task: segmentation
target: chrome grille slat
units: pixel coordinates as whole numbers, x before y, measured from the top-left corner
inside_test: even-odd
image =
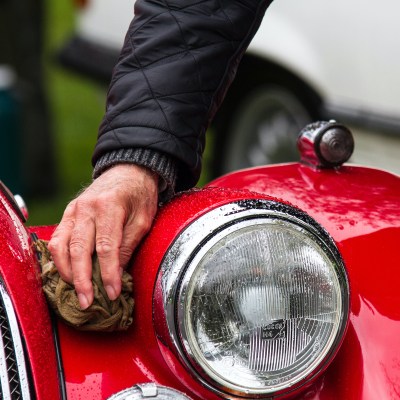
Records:
[[[24,354],[24,350],[16,317],[11,300],[2,281],[0,279],[0,382],[1,386],[0,391],[0,400],[30,400],[30,393]]]
[[[0,337],[0,399],[6,399],[11,397],[10,390],[8,382],[8,377],[7,358],[4,345],[3,338],[3,334],[4,327],[3,329],[4,319],[4,311],[2,308],[0,311],[1,316],[0,327],[1,332]]]

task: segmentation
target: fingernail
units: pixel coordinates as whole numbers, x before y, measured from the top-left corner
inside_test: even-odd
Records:
[[[116,292],[113,286],[109,285],[108,285],[104,287],[110,300],[114,300],[118,297],[117,296]]]
[[[78,295],[78,299],[81,309],[84,310],[89,307],[89,303],[88,299],[85,294],[79,293]]]

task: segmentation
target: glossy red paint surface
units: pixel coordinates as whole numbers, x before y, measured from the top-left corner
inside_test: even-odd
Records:
[[[46,399],[60,399],[55,350],[50,319],[46,302],[42,292],[38,265],[31,248],[32,242],[30,237],[22,222],[11,206],[9,201],[0,192],[0,274],[10,296],[19,322],[21,335],[25,343],[27,359],[31,360],[30,366],[36,390],[36,396],[37,400]]]
[[[161,209],[152,230],[136,255],[130,270],[134,280],[135,309],[133,326],[126,332],[98,334],[77,331],[59,322],[58,328],[68,399],[106,399],[114,393],[136,384],[150,381],[176,388],[196,400],[217,398],[197,382],[178,361],[174,353],[156,338],[154,327],[159,304],[153,304],[155,285],[158,269],[165,253],[178,233],[195,219],[210,210],[232,201],[249,198],[279,198],[300,208],[316,219],[334,238],[344,259],[348,271],[351,289],[351,307],[350,324],[343,343],[334,361],[317,381],[303,392],[295,395],[296,399],[388,399],[400,397],[400,347],[397,342],[400,335],[400,293],[397,288],[400,275],[400,261],[398,245],[400,241],[400,178],[381,171],[346,166],[339,170],[316,171],[297,163],[238,172],[213,181],[206,190],[196,190],[180,195],[169,204]],[[28,335],[30,329],[44,326],[41,340],[31,345],[30,357],[41,357],[34,369],[35,381],[43,392],[43,377],[46,373],[46,391],[52,376],[51,389],[55,391],[57,384],[53,349],[48,317],[38,283],[35,262],[29,249],[22,248],[18,232],[23,232],[23,227],[0,216],[0,231],[6,238],[0,248],[1,274],[7,276],[7,286],[13,289],[22,270],[29,269],[25,283],[14,293],[15,301],[28,292],[38,308],[33,311],[22,302],[18,306],[18,313],[26,324],[33,327],[23,331]],[[42,238],[49,239],[54,227],[31,228]],[[57,394],[42,394],[41,399],[57,399]],[[11,260],[11,265],[5,269],[2,260]],[[20,262],[15,254],[23,254]]]

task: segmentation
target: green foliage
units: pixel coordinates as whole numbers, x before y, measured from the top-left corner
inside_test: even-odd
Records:
[[[29,225],[58,223],[66,205],[82,187],[90,183],[92,170],[91,163],[91,156],[97,135],[97,131],[104,109],[105,88],[100,87],[86,79],[67,71],[56,63],[55,54],[65,40],[74,32],[74,15],[73,2],[69,0],[59,1],[46,0],[45,31],[45,45],[44,64],[47,86],[47,90],[52,120],[53,132],[55,140],[55,149],[57,164],[56,169],[58,173],[59,189],[52,198],[31,200],[28,204],[30,214]]]

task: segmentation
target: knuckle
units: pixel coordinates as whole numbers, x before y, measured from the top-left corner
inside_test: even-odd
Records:
[[[61,253],[62,250],[61,241],[57,236],[53,236],[49,242],[48,243],[48,248],[51,253],[57,254]]]
[[[112,242],[109,238],[98,238],[96,241],[96,250],[97,254],[101,257],[107,256],[115,251],[115,247]]]
[[[104,210],[108,202],[107,200],[108,194],[92,192],[90,191],[86,191],[79,197],[75,201],[74,207],[75,211],[75,215],[90,215],[94,212]]]
[[[85,246],[81,241],[75,240],[77,241],[71,241],[69,250],[70,256],[72,260],[79,260],[83,258],[85,253],[88,253],[88,248],[87,250]]]
[[[67,218],[75,214],[76,204],[76,200],[73,200],[67,205],[64,211],[64,212],[63,216]]]
[[[135,222],[139,235],[143,235],[147,233],[149,230],[151,226],[152,220],[148,217],[143,215],[141,216],[136,218]]]
[[[102,212],[111,210],[112,208],[115,204],[115,202],[113,194],[108,191],[104,191],[104,192],[99,193],[94,197],[87,201],[85,205],[86,207],[90,206],[97,210],[101,211]]]
[[[69,253],[67,244],[62,240],[56,237],[50,240],[47,245],[48,249],[52,255],[54,260],[57,260],[62,263],[68,258]]]
[[[57,227],[52,235],[51,239],[49,243],[52,243],[52,245],[57,246],[63,245],[64,242],[66,242],[70,232],[72,232],[74,227],[75,227],[75,223],[74,219],[70,218],[63,218],[60,223]]]
[[[86,197],[82,197],[76,200],[75,209],[75,215],[80,215],[85,214],[92,208],[96,201]]]

